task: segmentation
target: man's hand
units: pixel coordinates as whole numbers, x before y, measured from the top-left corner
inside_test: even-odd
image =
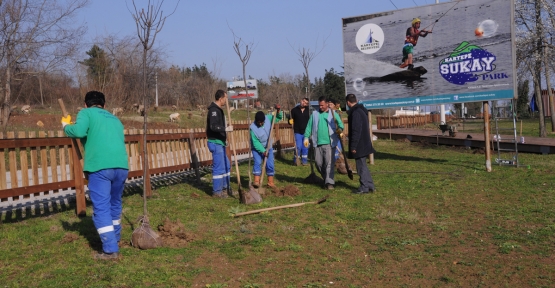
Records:
[[[352,155],[353,154],[356,154],[356,150],[351,150]]]
[[[280,104],[275,104],[274,108],[279,112],[281,108]]]
[[[62,126],[65,127],[67,125],[71,124],[71,115],[68,114],[66,117],[62,117],[61,122]]]
[[[263,152],[263,156],[266,157],[268,156],[268,152],[264,151],[266,152]]]
[[[304,147],[308,148],[309,146],[309,141],[306,137],[303,142]]]
[[[233,127],[234,126],[230,125],[225,128],[225,132],[232,132],[233,131]]]
[[[344,139],[344,133],[340,133],[338,134],[340,139]]]
[[[338,128],[337,128],[335,132],[335,133],[339,135],[342,134],[343,130],[344,129]]]

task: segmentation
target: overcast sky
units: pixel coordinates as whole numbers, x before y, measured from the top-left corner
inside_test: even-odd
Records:
[[[230,28],[247,42],[254,42],[255,48],[247,68],[247,76],[251,75],[257,79],[284,74],[296,75],[303,74],[304,69],[291,45],[296,49],[305,47],[314,51],[323,49],[310,65],[309,72],[311,79],[324,76],[325,70],[333,67],[336,71],[343,71],[342,18],[433,4],[435,0],[282,0],[262,0],[256,1],[238,0],[234,1],[224,0],[181,0],[175,13],[168,18],[156,41],[158,46],[163,47],[168,56],[166,63],[189,67],[206,63],[209,69],[213,71],[214,63],[219,67],[216,72],[221,79],[230,80],[235,76],[242,75],[242,65],[233,49],[233,38]],[[110,34],[121,36],[136,36],[136,28],[126,4],[133,10],[131,0],[93,0],[88,7],[82,10],[79,17],[88,28],[87,43],[92,43],[95,38]],[[163,10],[168,15],[174,8],[177,0],[165,0]],[[147,0],[136,0],[137,7],[145,7]],[[327,38],[324,48],[321,41]],[[87,57],[84,51],[83,59]]]

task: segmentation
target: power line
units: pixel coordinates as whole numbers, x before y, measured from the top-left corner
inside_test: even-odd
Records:
[[[414,1],[416,0],[413,0],[413,2],[416,6],[420,6]]]
[[[398,9],[396,5],[394,4],[392,0],[390,0],[390,1],[395,8]]]

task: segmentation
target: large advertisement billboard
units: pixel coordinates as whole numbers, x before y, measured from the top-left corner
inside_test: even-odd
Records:
[[[257,80],[250,79],[246,81],[247,83],[247,90],[245,91],[245,81],[237,81],[227,82],[227,91],[229,99],[233,100],[244,99],[254,99],[258,98]]]
[[[514,0],[461,0],[361,16],[343,18],[344,61],[346,92],[355,94],[360,102],[368,109],[376,109],[403,106],[412,106],[510,99],[514,97],[516,81],[514,35]]]

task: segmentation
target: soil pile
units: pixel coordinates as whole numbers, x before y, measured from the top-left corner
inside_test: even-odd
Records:
[[[160,236],[163,240],[164,245],[168,247],[177,248],[187,246],[188,243],[194,241],[195,237],[195,234],[185,232],[184,226],[178,218],[175,223],[171,222],[168,218],[166,218],[163,225],[158,226]]]
[[[273,193],[277,196],[281,197],[286,196],[296,196],[301,195],[301,191],[295,186],[290,184],[282,188],[278,188],[278,187],[273,188]]]

